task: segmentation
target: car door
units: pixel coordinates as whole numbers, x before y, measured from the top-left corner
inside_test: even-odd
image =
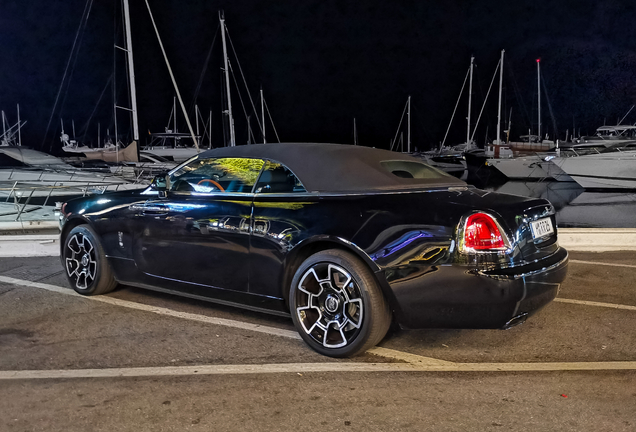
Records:
[[[275,297],[280,297],[283,281],[284,265],[287,254],[293,247],[312,227],[307,226],[311,211],[311,207],[318,201],[318,197],[307,193],[299,179],[286,166],[269,160],[263,170],[255,189],[253,208],[250,264],[250,293]]]
[[[136,233],[134,256],[138,268],[149,276],[166,280],[174,280],[204,287],[212,287],[238,291],[247,291],[249,275],[249,247],[251,208],[253,196],[252,190],[264,162],[260,159],[238,158],[197,158],[169,176],[169,189],[166,198],[154,198],[136,207],[136,217],[142,221],[140,232]]]

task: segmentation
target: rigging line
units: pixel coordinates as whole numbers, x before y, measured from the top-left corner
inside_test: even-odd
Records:
[[[60,104],[60,117],[62,116],[62,112],[65,106],[66,101],[70,87],[71,82],[76,68],[77,62],[84,37],[87,24],[90,13],[92,6],[93,0],[91,0],[91,5],[89,8],[86,18],[83,23],[79,39],[76,50],[76,53],[73,59],[71,69],[67,80],[67,84],[65,88],[61,103]]]
[[[248,116],[244,102],[240,91],[238,91],[238,83],[232,67],[230,62],[228,63],[230,71],[236,87],[237,89],[237,93],[246,119],[249,119]]]
[[[516,77],[512,68],[507,68],[510,72],[510,76],[512,79],[514,95],[522,112],[522,117],[525,122],[524,128],[531,124],[530,114],[528,114],[528,110],[521,96],[521,93],[517,82]]]
[[[189,108],[188,112],[191,112],[195,105],[198,98],[199,93],[202,86],[203,80],[207,70],[212,53],[215,42],[219,32],[220,27],[220,23],[219,23],[216,30],[211,44],[207,54],[205,62],[200,75],[198,83],[193,96],[192,102]]]
[[[468,78],[470,73],[470,66],[467,72],[462,86],[460,92],[458,99],[457,99],[455,107],[445,135],[441,145],[444,146],[447,137],[458,106],[460,100]]]
[[[479,74],[479,72],[480,72],[477,64],[475,64],[474,67],[474,76],[476,76],[480,92],[480,95],[483,95],[483,89],[481,85]],[[474,130],[476,133],[476,129],[478,128],[479,123],[479,119],[475,122],[474,126]],[[472,142],[472,138],[470,141]]]
[[[277,132],[276,128],[274,124],[273,119],[269,110],[266,100],[263,98],[264,105],[271,123],[273,129],[277,139],[278,143],[280,143],[281,142]]]
[[[249,123],[251,118],[251,115],[249,119],[248,117],[248,128],[249,134],[248,138],[251,138],[250,143],[254,144],[256,143],[256,139],[254,135],[253,131],[250,124]]]
[[[170,129],[171,125],[172,123],[173,125],[172,119],[173,121],[173,115],[177,116],[176,115],[174,108],[174,104],[170,112],[168,121],[166,126],[165,129],[166,130]],[[173,132],[177,132],[175,129]]]
[[[84,140],[88,132],[88,128],[91,121],[94,116],[97,109],[106,91],[109,87],[113,78],[113,74],[111,74],[108,80],[99,97],[97,102],[94,107],[93,110],[88,119],[83,127],[79,132],[83,132],[82,139]]]
[[[404,117],[405,114],[408,106],[408,101],[407,101],[404,107],[403,113],[402,113],[398,127],[396,133],[392,142],[391,143],[390,151],[393,151],[397,138],[398,134],[399,134]]]
[[[149,5],[148,0],[145,0],[146,5],[160,46],[167,67],[174,87],[179,101],[179,103],[185,117],[186,121],[191,137],[196,148],[198,154],[199,150],[199,146],[198,141],[195,135],[193,130],[179,91],[163,45],[153,16]]]
[[[248,87],[237,55],[235,50],[230,36],[226,25],[226,34],[235,58],[237,62],[242,79],[252,107],[253,113],[258,114],[257,113],[252,97]],[[258,116],[256,114],[256,121],[262,133],[263,129],[260,123]],[[238,84],[237,87],[238,90]]]
[[[622,122],[629,114],[634,108],[636,105],[632,105],[632,106],[628,111],[621,119],[618,123],[617,126],[621,126],[620,125]]]
[[[430,141],[432,141],[431,137],[429,133],[424,125],[422,121],[422,116],[416,104],[412,103],[412,107],[411,105],[412,111],[417,115],[412,115],[412,124],[415,123],[415,125],[419,127],[419,128],[425,137]]]
[[[93,0],[87,0],[78,29],[75,36],[70,55],[69,55],[61,83],[56,96],[54,104],[41,145],[40,146],[40,150],[44,146],[50,127],[59,99],[66,77],[70,64],[74,54],[75,49],[82,27],[84,20],[88,18],[88,12],[92,6]],[[51,149],[52,151],[52,144]]]
[[[202,143],[207,135],[209,139],[207,119],[203,119],[203,118],[200,111],[198,111],[198,118],[202,121],[203,125],[203,132],[201,138]]]
[[[553,139],[556,140],[557,134],[557,126],[556,121],[551,104],[551,103],[547,90],[545,82],[545,79],[542,72],[540,72],[541,76],[541,81],[546,99],[548,105],[549,111],[553,125],[553,129],[554,135]],[[539,141],[541,142],[541,137],[539,137]]]
[[[479,122],[485,107],[488,97],[493,85],[496,75],[497,77],[497,72],[500,68],[501,62],[501,58],[498,62],[495,72],[492,79],[481,109],[477,120],[477,124]],[[471,141],[473,141],[474,140],[474,136],[476,132],[476,128],[475,128],[472,135],[471,136]]]

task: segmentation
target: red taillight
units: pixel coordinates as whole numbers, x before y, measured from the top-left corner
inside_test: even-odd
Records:
[[[468,217],[465,227],[464,234],[464,248],[481,251],[488,250],[506,250],[506,245],[503,236],[496,223],[491,216],[483,213],[477,213]]]

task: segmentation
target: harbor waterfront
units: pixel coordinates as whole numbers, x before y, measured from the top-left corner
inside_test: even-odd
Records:
[[[493,186],[486,186],[485,189],[499,192],[532,197],[538,197],[548,199],[555,207],[558,226],[562,228],[631,228],[636,227],[636,194],[632,191],[607,191],[601,192],[585,190],[574,182],[562,182],[554,181],[532,182],[508,181],[504,184]]]

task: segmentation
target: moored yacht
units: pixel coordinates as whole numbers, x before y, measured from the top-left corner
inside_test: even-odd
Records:
[[[619,144],[602,149],[589,154],[582,154],[569,157],[556,157],[550,160],[573,178],[578,184],[587,189],[636,189],[636,142],[632,141],[623,144]]]

